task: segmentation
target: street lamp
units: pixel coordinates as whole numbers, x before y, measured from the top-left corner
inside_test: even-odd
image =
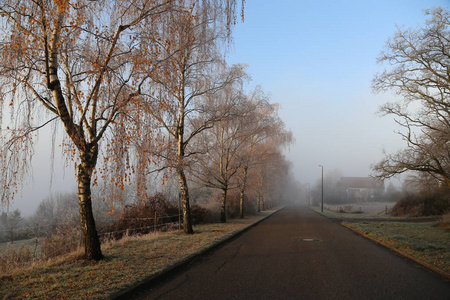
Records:
[[[321,166],[322,172],[322,185],[321,200],[321,211],[323,214],[323,186],[324,188],[323,181],[323,165],[319,165],[320,168]]]
[[[307,183],[308,187],[307,198],[307,206],[310,206],[311,194],[311,190],[310,183]]]

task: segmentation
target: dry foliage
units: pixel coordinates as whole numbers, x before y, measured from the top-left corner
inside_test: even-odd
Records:
[[[41,258],[44,260],[57,257],[73,252],[82,247],[82,235],[81,230],[77,227],[64,225],[58,227],[55,232],[54,232],[45,238],[41,247]]]
[[[12,119],[9,126],[1,128],[0,185],[1,202],[10,200],[22,178],[29,168],[29,162],[33,155],[33,141],[39,129],[51,123],[58,123],[66,132],[64,142],[65,156],[76,163],[81,226],[83,235],[86,258],[97,260],[102,258],[100,243],[92,210],[91,187],[101,180],[109,184],[113,195],[119,195],[126,184],[130,184],[136,171],[151,162],[151,158],[135,152],[150,150],[136,146],[138,138],[153,140],[157,138],[157,128],[140,129],[143,114],[144,98],[153,98],[155,90],[150,80],[156,78],[171,87],[177,86],[177,66],[172,69],[170,56],[188,51],[187,46],[192,39],[206,40],[199,33],[221,28],[225,29],[225,38],[229,37],[236,18],[236,0],[193,1],[173,0],[144,0],[94,1],[80,0],[46,1],[5,0],[0,3],[1,30],[0,39],[0,117],[6,114]],[[206,19],[198,31],[189,30],[193,21]],[[156,115],[174,107],[157,107]],[[144,125],[151,125],[153,119],[149,117]],[[3,109],[7,105],[9,115]],[[137,166],[133,164],[138,156]]]
[[[102,235],[109,239],[119,239],[125,236],[144,234],[154,231],[167,228],[166,226],[162,227],[160,226],[170,223],[177,223],[179,219],[179,208],[170,201],[162,194],[159,193],[144,200],[142,200],[137,203],[131,204],[125,207],[118,220],[111,225],[103,227],[100,231],[106,233]]]
[[[35,250],[33,251],[32,247],[24,245],[17,247],[12,244],[8,245],[6,249],[0,252],[0,273],[6,274],[18,269],[25,267],[30,265],[37,260],[35,254]]]
[[[415,194],[407,194],[402,197],[391,210],[391,215],[396,216],[421,216],[440,215],[446,213],[450,208],[450,198],[448,193],[448,189],[442,189],[437,191],[431,192],[423,192]]]
[[[440,226],[448,230],[450,230],[450,212],[448,212],[442,216],[442,219],[439,224]]]

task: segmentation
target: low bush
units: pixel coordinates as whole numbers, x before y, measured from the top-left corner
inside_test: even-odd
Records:
[[[205,217],[204,223],[215,223],[219,222],[220,218],[220,205],[219,201],[211,201],[204,204],[202,204],[202,207],[206,209],[207,213]]]
[[[231,190],[228,195],[227,200],[227,217],[232,219],[240,217],[240,190]],[[244,216],[253,215],[257,213],[257,200],[253,197],[249,196],[250,192],[245,195],[244,202]],[[216,223],[220,219],[220,215],[218,212]],[[216,208],[221,212],[220,211],[220,207]]]
[[[240,199],[240,195],[238,190],[230,190],[228,193],[226,206],[227,218],[237,218],[239,215]]]
[[[127,206],[126,206],[122,212],[118,220],[109,226],[105,226],[99,230],[99,231],[108,236],[108,238],[119,239],[125,236],[141,234],[146,234],[159,228],[163,224],[174,222],[178,222],[178,207],[170,202],[163,194],[159,193],[147,199]]]
[[[191,216],[193,225],[203,224],[206,223],[208,216],[208,211],[207,209],[196,204],[192,205],[191,206]]]
[[[100,228],[101,235],[107,239],[119,239],[125,236],[145,234],[155,231],[164,231],[173,228],[174,226],[178,227],[178,223],[181,217],[177,201],[172,199],[168,199],[164,194],[159,193],[143,201],[131,205],[127,205],[121,214],[120,218],[111,225]],[[204,223],[207,219],[208,211],[200,206],[193,204],[191,208],[192,223],[195,225]]]
[[[442,216],[442,220],[439,223],[440,226],[448,230],[450,230],[450,212],[448,212]]]
[[[434,192],[424,192],[416,194],[407,194],[402,197],[391,210],[391,215],[396,216],[418,216],[441,215],[450,210],[450,189],[441,189]]]
[[[82,236],[81,231],[78,226],[74,227],[69,225],[61,225],[57,227],[56,231],[46,237],[43,242],[41,248],[41,255],[43,259],[48,259],[60,256],[72,252],[76,250],[82,246]]]
[[[32,264],[36,259],[36,254],[33,250],[31,246],[21,244],[19,247],[13,244],[9,244],[5,250],[0,251],[0,273],[4,274],[12,271]]]

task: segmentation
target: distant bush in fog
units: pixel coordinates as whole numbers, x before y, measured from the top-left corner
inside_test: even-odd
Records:
[[[419,216],[440,215],[445,213],[450,210],[450,189],[446,188],[433,191],[424,192],[416,193],[408,193],[403,196],[392,209],[391,214],[394,216]]]

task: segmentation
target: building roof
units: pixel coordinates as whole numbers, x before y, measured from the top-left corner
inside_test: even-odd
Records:
[[[341,177],[339,182],[338,185],[343,188],[345,189],[354,188],[377,189],[383,189],[384,187],[384,180],[379,179],[370,177]]]

